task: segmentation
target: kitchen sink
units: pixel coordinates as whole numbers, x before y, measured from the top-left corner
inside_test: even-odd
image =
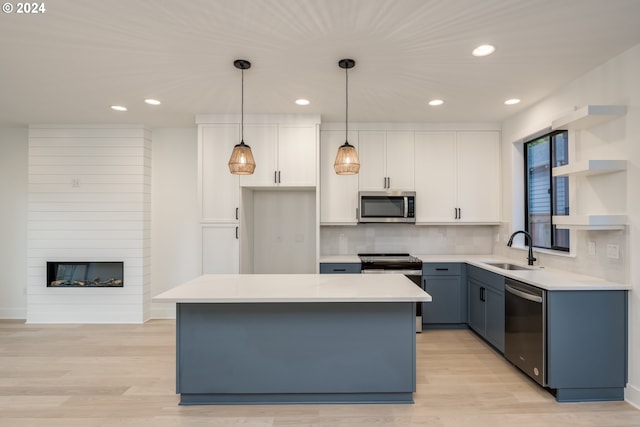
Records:
[[[500,262],[494,263],[488,262],[484,264],[506,270],[531,270],[532,268],[533,267],[529,267],[515,264]]]

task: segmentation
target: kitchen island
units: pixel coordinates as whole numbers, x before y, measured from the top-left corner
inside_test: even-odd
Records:
[[[176,302],[176,387],[182,405],[211,404],[333,403],[412,403],[416,377],[415,304],[431,301],[431,297],[403,275],[321,275],[204,275],[154,297],[153,302]]]

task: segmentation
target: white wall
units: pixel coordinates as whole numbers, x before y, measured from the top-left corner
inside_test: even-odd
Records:
[[[0,270],[2,271],[3,283],[0,287],[0,318],[11,318],[22,319],[26,317],[26,292],[27,196],[27,165],[28,137],[26,128],[0,129]]]
[[[151,297],[156,295],[200,275],[199,249],[200,245],[197,191],[197,128],[159,128],[153,130],[152,147],[152,239]],[[173,318],[175,314],[175,304],[166,304],[152,303],[151,315],[155,318]]]
[[[637,185],[640,181],[640,78],[640,44],[558,90],[555,94],[505,122],[502,128],[504,169],[503,219],[508,222],[501,230],[503,236],[513,230],[511,223],[517,223],[521,210],[515,209],[512,195],[518,192],[521,179],[517,170],[522,160],[513,146],[514,142],[549,126],[551,122],[578,107],[591,104],[627,105],[627,115],[594,130],[601,135],[587,135],[588,139],[601,139],[602,156],[609,154],[614,158],[619,155],[628,158],[627,185],[609,189],[624,192],[629,223],[625,231],[595,232],[578,231],[574,233],[577,245],[575,257],[564,257],[545,255],[539,256],[542,264],[632,284],[633,291],[629,293],[629,383],[624,397],[633,404],[640,407],[640,266],[637,261],[640,251],[640,195]],[[617,260],[607,259],[605,247],[610,243],[620,245],[621,257]],[[497,245],[497,252],[518,258],[523,258],[522,251],[508,250],[501,245]],[[596,256],[588,256],[586,246],[588,241],[596,241]],[[593,141],[587,141],[590,150],[594,150]]]

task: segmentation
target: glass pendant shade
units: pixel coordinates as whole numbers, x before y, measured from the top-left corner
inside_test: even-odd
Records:
[[[243,175],[250,175],[254,172],[256,165],[250,146],[246,145],[242,140],[240,144],[235,145],[228,163],[229,169],[232,174]]]
[[[359,173],[360,165],[358,156],[354,146],[345,141],[345,143],[339,147],[334,165],[335,172],[339,175],[353,175]]]

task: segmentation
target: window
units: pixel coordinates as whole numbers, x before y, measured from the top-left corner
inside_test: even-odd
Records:
[[[569,215],[569,198],[568,177],[552,177],[552,167],[566,165],[568,161],[568,144],[567,131],[555,131],[525,143],[524,157],[525,167],[525,229],[531,234],[534,247],[563,251],[569,252],[569,229],[557,229],[553,222],[553,215]]]

